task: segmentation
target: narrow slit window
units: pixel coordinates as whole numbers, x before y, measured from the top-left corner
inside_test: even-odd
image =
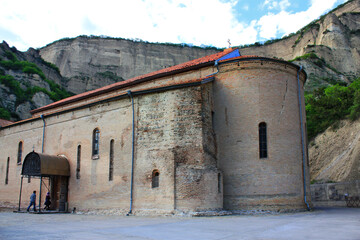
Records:
[[[263,122],[259,124],[259,152],[260,158],[266,158],[268,157],[267,142],[267,127],[265,122]]]
[[[7,185],[8,184],[9,170],[10,157],[7,158],[6,172],[5,181],[5,185]]]
[[[159,176],[160,174],[158,170],[153,170],[152,175],[152,188],[158,188],[159,186]]]
[[[22,162],[22,157],[23,147],[23,143],[21,140],[18,145],[18,154],[17,163],[19,166]]]
[[[212,120],[211,124],[213,125],[211,125],[212,127],[213,132],[215,129],[215,121],[214,123],[215,116],[215,112],[213,111],[211,111],[211,122]]]
[[[97,128],[93,130],[93,137],[92,154],[93,158],[98,158],[99,154],[99,147],[100,133],[99,128],[98,130]]]
[[[221,173],[218,173],[218,193],[221,193],[221,184],[222,186],[221,179]]]
[[[109,161],[109,181],[112,181],[113,180],[113,176],[114,154],[114,142],[113,138],[110,142],[110,146]]]
[[[78,145],[77,150],[77,159],[76,174],[76,179],[80,179],[80,170],[81,154],[81,145]]]

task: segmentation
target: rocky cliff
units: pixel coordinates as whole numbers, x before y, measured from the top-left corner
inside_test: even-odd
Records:
[[[25,119],[31,117],[30,110],[43,106],[70,95],[71,94],[60,88],[63,83],[63,78],[56,66],[43,60],[40,56],[38,51],[31,48],[25,53],[16,50],[16,48],[10,48],[6,42],[2,42],[0,45],[0,118],[5,118],[15,120]]]
[[[124,79],[127,79],[161,69],[218,52],[218,49],[207,49],[170,44],[154,44],[122,39],[91,37],[81,36],[74,39],[64,39],[48,45],[40,50],[40,54],[43,59],[58,66],[62,75],[66,79],[65,88],[72,92],[77,93],[95,89]]]
[[[311,90],[320,86],[326,85],[340,81],[348,82],[353,80],[360,75],[360,0],[353,0],[335,9],[326,15],[321,17],[320,20],[314,21],[296,33],[284,38],[279,41],[268,41],[271,43],[258,46],[254,46],[241,49],[242,54],[252,54],[289,60],[296,59],[295,63],[303,66],[308,74],[307,90]]]
[[[310,143],[309,150],[309,155],[311,176],[311,180],[317,182],[335,182],[359,180],[360,178],[360,120],[353,122],[346,120],[342,120],[337,128],[329,128],[323,133],[319,135]]]
[[[40,49],[40,54],[43,59],[58,66],[64,79],[63,86],[71,92],[78,93],[94,89],[120,80],[126,79],[207,55],[221,50],[213,49],[204,49],[193,47],[187,47],[171,44],[155,44],[110,38],[90,37],[83,36],[72,39],[63,39],[50,44]],[[298,64],[303,66],[308,74],[306,89],[311,90],[318,87],[339,82],[350,82],[360,74],[360,32],[359,28],[360,18],[360,0],[352,0],[332,11],[318,20],[314,21],[296,33],[282,39],[269,41],[264,44],[255,44],[249,47],[240,48],[242,55],[256,55],[287,60],[294,60]]]

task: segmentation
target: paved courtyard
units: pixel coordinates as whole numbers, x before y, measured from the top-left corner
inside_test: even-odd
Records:
[[[207,240],[220,239],[224,240],[237,239],[256,239],[260,240],[287,239],[314,239],[339,240],[345,239],[360,240],[360,208],[326,208],[314,211],[290,214],[246,216],[245,215],[218,217],[156,217],[91,215],[69,214],[37,214],[0,212],[0,239],[38,239],[120,239],[143,240],[162,239],[166,240],[173,239],[190,240],[188,239]]]

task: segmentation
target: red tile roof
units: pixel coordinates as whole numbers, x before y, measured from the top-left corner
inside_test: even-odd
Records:
[[[0,119],[0,127],[3,127],[11,124],[15,122],[3,119]]]
[[[30,111],[33,113],[39,112],[43,110],[49,109],[54,107],[86,98],[104,93],[124,87],[156,77],[166,76],[167,75],[181,70],[185,70],[189,68],[193,67],[207,63],[213,62],[218,59],[224,56],[235,49],[230,48],[221,52],[204,57],[190,61],[177,65],[146,74],[136,77],[123,81],[119,82],[97,89],[79,94],[53,103],[37,109]]]
[[[204,66],[213,64],[216,60],[226,55],[235,50],[232,48],[228,48],[221,52],[190,61],[177,65],[146,74],[123,81],[108,85],[101,88],[86,92],[76,95],[70,97],[50,104],[45,106],[31,111],[32,114],[39,112],[59,106],[66,104],[75,102],[79,100],[84,99],[119,89],[152,79],[170,75],[175,73],[188,71],[189,70],[196,69]]]

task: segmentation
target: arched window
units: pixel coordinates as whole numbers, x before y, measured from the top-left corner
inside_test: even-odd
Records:
[[[80,179],[80,170],[81,154],[81,145],[78,145],[77,150],[77,159],[76,174],[76,179]]]
[[[18,145],[18,152],[17,163],[19,166],[22,162],[22,157],[23,147],[23,143],[21,140]]]
[[[259,125],[259,154],[260,158],[267,158],[268,155],[267,150],[267,127],[265,122],[261,122]]]
[[[99,143],[100,133],[99,128],[98,130],[97,128],[93,130],[93,136],[92,153],[93,159],[95,159],[99,157]]]
[[[152,188],[156,188],[159,187],[159,176],[160,174],[158,170],[153,170],[152,175]]]
[[[113,173],[114,157],[114,140],[113,138],[110,142],[110,146],[109,159],[109,181],[112,181],[113,179]]]

